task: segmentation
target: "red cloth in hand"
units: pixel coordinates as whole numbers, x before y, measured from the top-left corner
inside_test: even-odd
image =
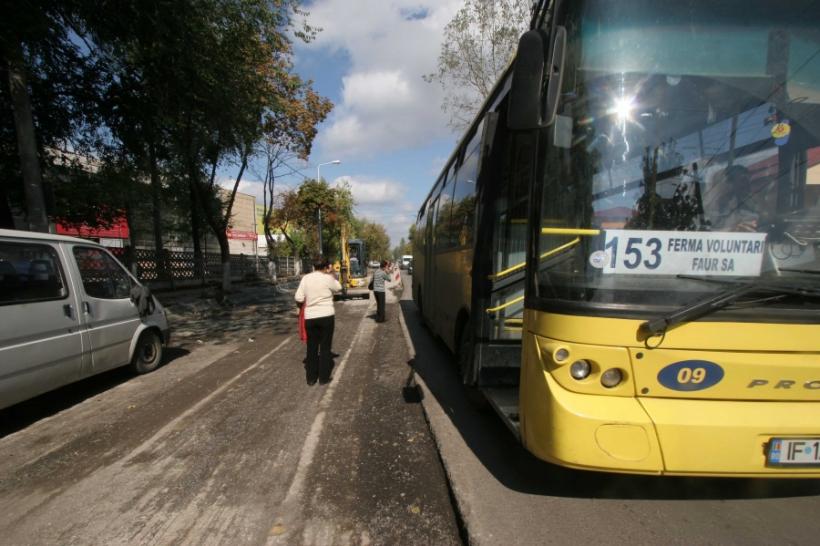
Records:
[[[305,306],[303,303],[300,307],[298,320],[299,334],[300,339],[302,343],[307,343],[307,335],[305,321]]]

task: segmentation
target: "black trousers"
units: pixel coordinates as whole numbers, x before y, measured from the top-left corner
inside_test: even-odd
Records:
[[[329,316],[305,320],[305,326],[307,334],[307,350],[306,379],[309,384],[318,380],[322,382],[329,382],[332,365],[331,347],[335,325],[335,316]]]
[[[386,297],[384,291],[375,291],[374,294],[376,300],[377,306],[377,311],[376,322],[383,322],[386,320],[385,315],[385,305]]]

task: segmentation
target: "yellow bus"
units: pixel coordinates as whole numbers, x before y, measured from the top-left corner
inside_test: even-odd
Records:
[[[522,36],[515,61],[504,74],[459,143],[419,211],[414,242],[413,295],[425,322],[456,354],[465,386],[487,398],[529,451],[545,461],[580,469],[646,474],[769,477],[820,477],[820,31],[820,11],[813,1],[773,2],[758,0],[543,0],[535,7],[531,29]]]

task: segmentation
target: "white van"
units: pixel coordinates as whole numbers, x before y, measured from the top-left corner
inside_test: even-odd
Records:
[[[413,255],[401,255],[400,269],[407,269],[413,259]]]
[[[162,358],[163,345],[169,342],[170,332],[165,310],[105,248],[92,242],[71,237],[22,231],[0,230],[0,409],[64,385],[113,368],[130,364],[137,373],[147,373],[158,367]]]

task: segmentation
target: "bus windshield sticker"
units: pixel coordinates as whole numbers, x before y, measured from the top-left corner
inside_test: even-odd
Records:
[[[596,269],[603,269],[607,262],[607,252],[603,250],[599,250],[592,253],[589,258],[589,262],[592,267]]]
[[[774,139],[777,146],[782,146],[788,143],[791,130],[790,123],[788,119],[787,119],[775,124],[771,130],[771,134]]]
[[[616,230],[606,230],[605,254],[603,269],[604,274],[659,275],[687,275],[760,276],[765,246],[766,233],[706,232]],[[601,259],[595,256],[596,263]],[[591,264],[594,256],[590,256]]]

